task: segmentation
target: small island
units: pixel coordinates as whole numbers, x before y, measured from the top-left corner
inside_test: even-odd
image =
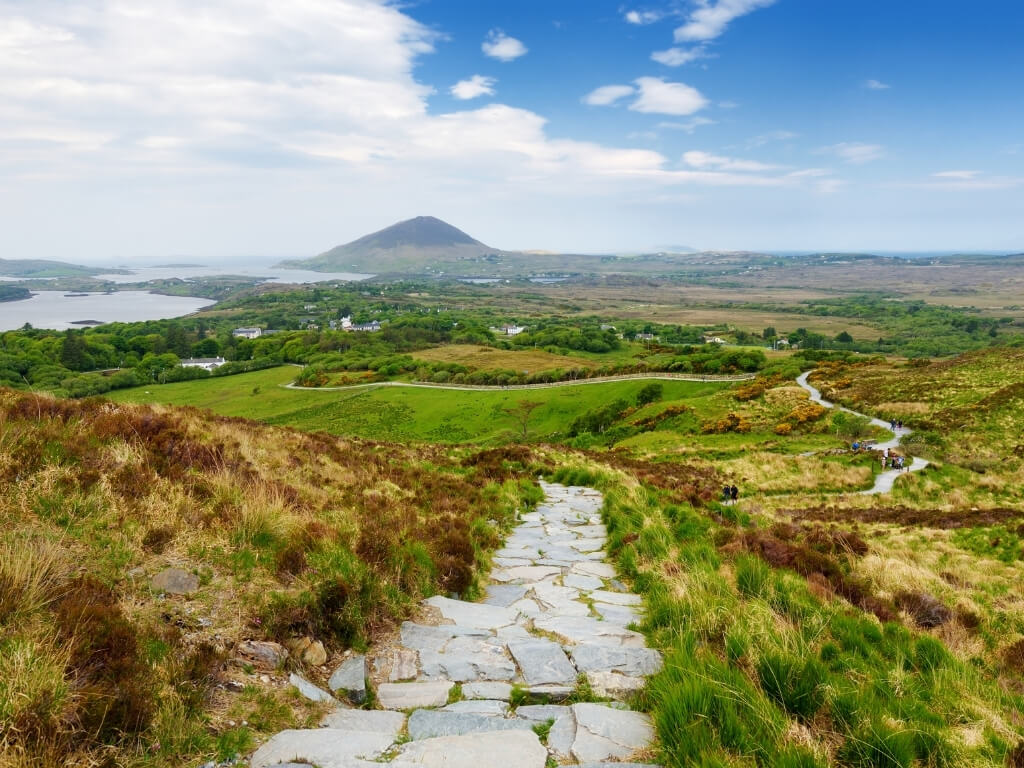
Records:
[[[31,298],[33,294],[26,288],[15,285],[0,285],[0,302],[20,301]]]

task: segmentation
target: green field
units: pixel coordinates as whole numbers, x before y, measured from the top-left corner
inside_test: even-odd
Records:
[[[449,442],[490,442],[506,437],[519,426],[514,418],[504,411],[525,400],[544,403],[533,414],[529,423],[529,438],[557,438],[577,415],[620,398],[633,402],[646,381],[638,380],[527,390],[477,391],[396,387],[362,388],[345,391],[300,391],[281,388],[294,378],[297,368],[287,366],[233,376],[128,389],[112,392],[110,398],[118,402],[157,403],[203,407],[222,415],[249,418],[272,424],[382,440]],[[701,403],[730,384],[662,380],[665,401],[684,399],[699,411]]]

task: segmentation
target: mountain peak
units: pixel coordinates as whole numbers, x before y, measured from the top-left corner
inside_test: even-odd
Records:
[[[399,222],[376,232],[367,235],[341,247],[346,248],[352,246],[391,249],[405,247],[431,248],[462,245],[478,246],[486,249],[487,247],[464,232],[442,220],[432,216],[417,216],[417,217]]]

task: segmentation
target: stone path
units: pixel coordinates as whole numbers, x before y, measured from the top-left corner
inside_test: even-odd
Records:
[[[837,406],[830,401],[823,399],[819,390],[811,385],[807,381],[810,371],[800,375],[796,380],[797,384],[809,393],[811,401],[827,408],[838,408],[844,412],[870,419],[872,425],[886,429],[894,435],[889,441],[877,443],[873,446],[873,450],[895,449],[899,446],[901,438],[913,432],[908,428],[900,428],[893,430],[888,423],[880,419],[866,416],[848,408]],[[929,465],[928,460],[918,457],[910,457],[912,462],[902,470],[896,469],[884,471],[876,475],[874,485],[870,489],[860,492],[866,495],[876,495],[890,492],[897,478],[905,472],[919,472]]]
[[[436,596],[425,601],[429,613],[441,618],[439,625],[404,622],[400,644],[369,659],[358,657],[346,661],[330,679],[333,695],[294,675],[293,682],[303,695],[318,700],[363,701],[366,677],[382,680],[376,687],[377,710],[354,709],[343,703],[325,717],[319,729],[282,731],[251,755],[250,768],[277,766],[333,768],[367,768],[380,765],[458,768],[543,768],[550,761],[587,766],[655,768],[629,759],[649,746],[655,734],[648,716],[628,710],[621,702],[644,685],[644,677],[661,669],[661,654],[645,646],[644,636],[627,628],[642,612],[640,596],[628,592],[604,558],[605,528],[600,520],[601,495],[595,490],[542,483],[546,500],[533,512],[527,513],[494,558],[495,566],[484,602],[472,603]],[[583,679],[605,703],[559,704],[572,696]]]

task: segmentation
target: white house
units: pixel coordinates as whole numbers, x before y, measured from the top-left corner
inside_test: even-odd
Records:
[[[497,335],[515,336],[527,330],[526,326],[510,325],[507,324],[499,328],[495,327],[488,328],[491,332]]]
[[[193,367],[202,368],[210,372],[227,362],[223,357],[217,357],[215,358],[195,358],[183,359],[180,363],[181,367]]]
[[[703,339],[705,344],[718,344],[722,345],[727,343],[725,340],[718,336],[704,336]]]
[[[232,335],[235,337],[250,339],[254,339],[260,337],[262,334],[262,329],[258,327],[250,327],[244,328],[237,328],[233,330]]]

